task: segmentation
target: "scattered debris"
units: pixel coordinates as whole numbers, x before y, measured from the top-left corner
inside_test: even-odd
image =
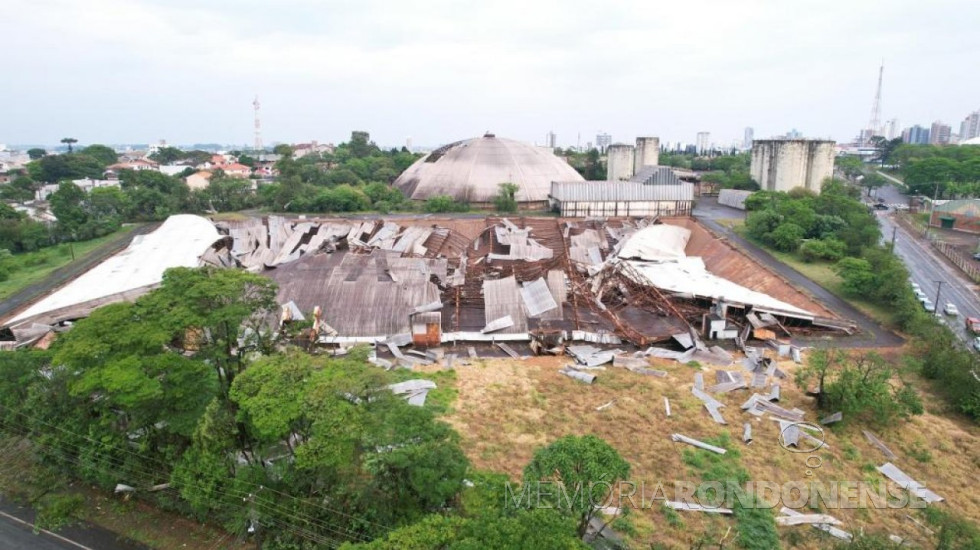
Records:
[[[495,319],[487,323],[485,327],[481,329],[481,333],[489,333],[513,327],[515,323],[511,315],[506,315],[506,316]]]
[[[676,442],[682,442],[706,450],[720,454],[724,454],[728,451],[722,448],[708,444],[698,440],[679,434],[671,434],[671,439]]]
[[[931,535],[934,535],[936,532],[910,515],[906,514],[905,517],[911,521]]]
[[[607,409],[611,407],[616,401],[615,399],[596,408],[596,411],[602,411]]]
[[[701,372],[697,372],[694,376],[694,388],[699,390],[703,390],[704,388],[703,374]]]
[[[746,444],[750,444],[753,440],[751,432],[751,424],[748,422],[744,423],[743,440]]]
[[[852,540],[853,536],[849,533],[831,525],[827,524],[819,524],[813,523],[811,527],[824,531],[837,538],[848,541]],[[801,516],[802,514],[786,507],[782,507],[780,513],[786,516]]]
[[[476,351],[475,347],[471,346],[468,346],[467,351],[468,349],[468,354],[471,359],[477,359],[479,358]]]
[[[775,518],[777,525],[784,526],[791,526],[807,524],[812,525],[820,524],[831,525],[842,525],[841,521],[829,515],[823,514],[801,514],[799,515],[790,515],[778,516]]]
[[[512,347],[507,344],[503,342],[497,342],[496,345],[508,355],[513,359],[521,359],[521,357]]]
[[[623,352],[620,350],[602,350],[593,346],[587,345],[575,345],[566,347],[566,351],[575,358],[578,363],[591,367],[595,367],[607,363],[613,362],[615,357]]]
[[[862,432],[869,442],[876,447],[883,453],[885,457],[893,460],[897,459],[897,455],[896,455],[878,438],[874,434],[867,430],[863,430]]]
[[[396,395],[404,396],[410,405],[419,406],[423,406],[428,392],[432,389],[436,389],[436,384],[430,380],[418,379],[415,379],[389,385],[388,388]]]
[[[711,405],[712,404],[705,403],[704,406],[708,411],[710,415],[715,422],[719,424],[726,425],[727,423],[722,416],[719,411],[719,407]]]
[[[777,383],[771,386],[770,391],[768,398],[769,401],[779,401],[780,397],[780,385]]]
[[[944,499],[935,493],[925,488],[925,486],[911,478],[896,466],[889,462],[877,468],[885,476],[913,494],[930,504],[943,501]]]
[[[701,400],[707,405],[710,405],[715,408],[720,408],[724,406],[724,405],[709,395],[695,387],[691,389],[693,394],[694,395]]]
[[[633,357],[622,355],[616,355],[613,359],[613,367],[623,367],[631,370],[634,368],[646,368],[649,364],[645,357]]]
[[[119,483],[115,486],[114,492],[115,494],[128,493],[135,493],[136,491],[135,487]]]
[[[639,374],[660,377],[662,378],[668,376],[666,371],[651,369],[643,367],[628,367],[627,370]]]
[[[667,417],[670,417],[671,415],[670,405],[668,397],[664,397],[664,402],[666,414]]]
[[[567,366],[562,368],[559,372],[574,379],[591,385],[596,379],[596,375],[580,371],[569,366]]]
[[[699,504],[679,501],[668,501],[664,501],[664,505],[675,510],[690,511],[696,511],[710,513],[727,514],[729,515],[733,513],[732,509],[717,507],[714,508],[710,507],[706,507]]]
[[[820,420],[820,424],[824,425],[828,425],[834,423],[842,421],[842,411],[837,412],[832,414]]]

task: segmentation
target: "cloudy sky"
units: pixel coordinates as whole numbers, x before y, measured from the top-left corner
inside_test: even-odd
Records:
[[[658,135],[662,140],[694,142],[697,131],[710,131],[714,142],[727,144],[752,125],[760,138],[798,129],[807,136],[848,140],[868,121],[880,62],[885,61],[882,119],[898,118],[903,126],[942,119],[958,130],[961,119],[980,106],[980,42],[977,38],[980,4],[975,0],[833,0],[607,1],[585,0],[399,1],[349,0],[4,0],[0,12],[4,78],[0,91],[0,143],[53,143],[68,135],[83,142],[251,143],[252,100],[260,96],[264,142],[344,141],[352,129],[367,129],[379,144],[435,145],[490,132],[539,144],[550,129],[564,146],[593,140],[600,129],[625,142],[637,135]]]

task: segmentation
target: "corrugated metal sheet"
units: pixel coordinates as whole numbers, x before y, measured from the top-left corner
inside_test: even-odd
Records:
[[[680,182],[676,184],[650,185],[634,182],[615,182],[597,181],[575,182],[556,182],[552,182],[550,197],[561,202],[569,201],[588,202],[639,201],[693,201],[694,195],[693,184],[686,182]]]
[[[488,280],[483,282],[483,292],[485,304],[485,323],[489,324],[498,319],[509,316],[513,319],[514,323],[511,327],[502,330],[506,333],[520,333],[527,332],[527,320],[517,282],[514,275],[506,278],[495,280]]]
[[[642,183],[648,185],[677,184],[681,181],[672,168],[664,166],[644,166],[641,170],[634,175],[629,181],[633,182]]]
[[[543,314],[559,308],[544,278],[539,278],[533,281],[523,283],[523,285],[520,292],[529,316],[532,317],[539,317]]]

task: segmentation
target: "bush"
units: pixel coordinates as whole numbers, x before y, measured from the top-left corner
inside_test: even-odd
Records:
[[[773,232],[768,235],[768,240],[772,246],[778,250],[786,252],[792,252],[797,250],[803,237],[805,236],[805,230],[800,226],[792,222],[786,222],[777,227]]]
[[[812,262],[820,260],[833,261],[837,261],[843,258],[846,247],[844,243],[834,239],[818,240],[813,239],[805,241],[800,247],[799,251],[804,260],[808,262]]]
[[[445,195],[441,195],[428,199],[425,203],[423,208],[426,212],[433,213],[465,212],[469,210],[469,204],[455,201],[452,197]]]

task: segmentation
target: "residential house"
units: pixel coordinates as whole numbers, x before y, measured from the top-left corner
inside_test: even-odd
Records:
[[[123,170],[130,170],[139,171],[150,170],[159,171],[159,164],[153,161],[146,159],[137,159],[123,162],[122,162],[111,165],[106,168],[105,175],[108,178],[118,178],[118,174]]]
[[[197,190],[204,189],[208,187],[213,174],[209,171],[201,170],[185,178],[185,182],[191,190]]]
[[[237,163],[232,163],[219,166],[215,168],[222,170],[227,176],[239,178],[248,178],[251,174],[252,170],[247,166]]]

